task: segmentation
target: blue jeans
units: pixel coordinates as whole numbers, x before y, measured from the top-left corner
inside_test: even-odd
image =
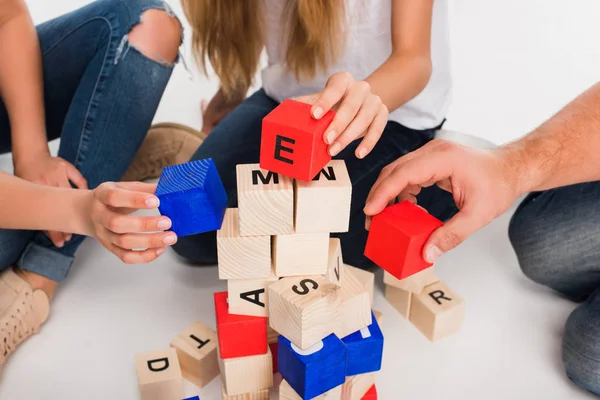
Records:
[[[352,183],[352,196],[349,232],[333,235],[341,239],[343,258],[346,263],[363,268],[370,266],[370,262],[363,254],[366,242],[365,217],[363,210],[368,193],[378,177],[383,167],[400,157],[424,145],[434,137],[435,129],[415,131],[390,120],[387,125],[380,140],[372,152],[363,160],[357,159],[354,154],[360,141],[355,141],[334,158],[345,160]],[[228,207],[237,207],[236,172],[236,164],[259,163],[261,128],[262,119],[280,104],[265,94],[264,90],[260,90],[246,100],[217,125],[192,158],[194,160],[212,157],[216,165],[228,194],[229,202]],[[217,264],[216,237],[215,231],[201,234],[179,238],[174,250],[183,257],[195,263],[210,264]],[[451,195],[435,186],[423,191],[419,198],[419,203],[437,217],[444,220],[453,215],[457,210]]]
[[[600,192],[600,182],[581,184],[530,194],[519,207],[510,223],[509,236],[518,258],[521,267],[526,276],[536,282],[546,286],[581,304],[575,309],[566,322],[562,346],[562,357],[568,377],[581,387],[600,396]]]
[[[73,164],[87,179],[89,187],[93,188],[106,181],[119,181],[145,137],[173,69],[173,64],[154,62],[128,44],[126,35],[140,20],[141,13],[149,9],[161,9],[169,11],[161,0],[100,0],[75,11],[37,26],[43,61],[44,99],[48,140],[61,139],[58,155]],[[44,233],[32,231],[14,230],[0,230],[0,270],[14,265],[56,281],[62,281],[67,275],[73,262],[75,252],[85,237],[76,235],[61,248],[56,248]],[[0,153],[11,152],[10,124],[4,103],[0,101]]]

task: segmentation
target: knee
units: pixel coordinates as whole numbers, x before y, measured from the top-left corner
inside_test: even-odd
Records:
[[[168,64],[175,62],[182,39],[181,35],[182,29],[179,20],[167,10],[159,9],[150,9],[142,13],[140,23],[133,28],[129,34],[129,43],[140,52],[149,58],[161,63]]]

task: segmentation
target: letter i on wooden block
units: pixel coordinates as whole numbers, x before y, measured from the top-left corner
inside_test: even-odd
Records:
[[[283,336],[279,337],[279,371],[282,376],[302,399],[311,399],[331,390],[344,383],[346,374],[347,356],[347,348],[339,338],[332,334],[321,340],[309,348],[304,350],[299,349]]]
[[[430,341],[436,341],[456,333],[461,327],[464,316],[464,303],[461,297],[456,294],[444,282],[438,282],[428,286],[419,295],[413,295],[410,316],[410,320]]]
[[[341,288],[339,290],[341,304],[340,309],[340,322],[334,331],[337,336],[342,338],[372,324],[372,316],[370,300],[370,294],[366,288],[351,273],[347,273],[343,275]]]
[[[233,314],[244,315],[259,316],[268,317],[268,298],[267,287],[279,279],[273,275],[272,277],[263,279],[231,280],[227,281],[229,305],[229,313]]]
[[[183,396],[183,387],[182,374],[175,349],[170,348],[165,350],[156,351],[148,353],[136,355],[136,367],[141,397],[141,400],[181,400]]]
[[[263,317],[230,314],[228,311],[227,292],[219,292],[214,294],[214,298],[216,315],[216,320],[219,349],[221,358],[233,358],[264,354],[268,351],[267,340],[267,319]]]
[[[411,302],[412,304],[413,293],[405,290],[394,287],[390,285],[386,285],[385,292],[385,297],[396,310],[403,316],[408,319],[410,318]]]
[[[272,355],[268,350],[265,354],[252,356],[224,359],[219,357],[219,363],[221,374],[221,378],[224,385],[225,393],[229,396],[242,395],[246,393],[252,393],[271,388],[273,384]]]
[[[369,292],[371,307],[373,304],[375,275],[371,272],[361,269],[345,264],[344,267],[345,273],[349,273],[353,274],[356,279],[362,283]]]
[[[330,238],[329,241],[329,248],[328,267],[326,276],[329,281],[337,286],[341,286],[345,267],[343,263],[341,250],[341,246],[340,239],[336,238]]]
[[[387,207],[384,211],[372,218],[369,234],[364,254],[369,259],[398,279],[404,279],[431,266],[422,257],[423,246],[433,232],[444,224],[421,208],[408,201],[403,202]]]
[[[221,228],[227,201],[227,195],[215,165],[212,159],[205,159],[172,166],[164,168],[155,193],[160,201],[159,210],[161,214],[169,217],[173,223],[171,229],[179,236],[183,236],[217,230]]]
[[[383,352],[384,338],[378,323],[373,314],[372,320],[372,324],[343,338],[342,341],[348,349],[348,362],[346,374],[347,376],[362,374],[381,370],[381,365]]]
[[[176,349],[182,372],[184,378],[201,388],[213,380],[219,374],[219,370],[217,352],[217,337],[216,332],[199,322],[195,322],[171,341],[171,347]]]
[[[347,232],[349,227],[352,186],[345,164],[343,160],[332,160],[313,180],[309,182],[295,181],[296,190],[295,195],[295,221],[296,233],[333,232]]]
[[[396,279],[393,275],[384,270],[384,284],[417,294],[421,292],[425,287],[439,281],[439,280],[435,274],[432,266],[423,270],[407,278],[400,280]]]
[[[273,237],[273,259],[276,276],[280,277],[308,275],[323,275],[327,274],[329,255],[329,246],[330,242],[328,233],[315,233],[311,234],[301,234],[279,235]]]
[[[279,400],[304,400],[289,384],[284,378],[279,387]],[[342,385],[340,385],[318,396],[311,398],[311,400],[340,400],[341,398]]]
[[[332,121],[335,115],[335,111],[329,111],[318,120],[313,118],[310,113],[311,105],[288,99],[284,101],[263,119],[262,128],[260,159],[261,168],[275,172],[304,181],[309,181],[314,178],[331,159],[328,149],[328,145],[324,142],[324,132]]]
[[[369,374],[364,374],[352,376],[347,378],[345,383],[342,388],[342,400],[361,400],[370,389],[375,383],[375,373],[367,373]]]
[[[294,233],[294,196],[292,180],[288,177],[269,171],[260,168],[258,164],[245,164],[236,166],[237,176],[237,188],[239,215],[240,219],[239,226],[241,236],[261,236]]]

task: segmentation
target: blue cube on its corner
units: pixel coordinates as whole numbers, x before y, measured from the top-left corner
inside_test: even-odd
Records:
[[[184,399],[185,400],[200,400],[200,397],[199,396],[195,396],[193,397],[192,397]]]
[[[343,338],[342,341],[348,349],[348,362],[346,374],[349,376],[368,373],[380,370],[382,359],[384,342],[384,338],[381,330],[374,315],[372,315],[372,324]]]
[[[315,345],[305,350],[299,349],[283,336],[279,336],[278,345],[278,371],[302,399],[309,399],[318,396],[340,385],[344,384],[346,376],[347,349],[344,344],[335,334],[331,334]]]
[[[227,195],[213,160],[210,158],[167,167],[162,172],[155,195],[160,199],[159,212],[172,220],[172,230],[179,236],[184,236],[216,230],[220,229],[227,204]]]

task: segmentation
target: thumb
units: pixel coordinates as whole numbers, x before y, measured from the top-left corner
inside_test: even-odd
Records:
[[[423,257],[427,262],[432,264],[443,254],[451,250],[457,246],[478,229],[483,226],[478,223],[478,219],[465,210],[461,210],[452,218],[439,228],[434,231],[426,243],[423,249]]]

